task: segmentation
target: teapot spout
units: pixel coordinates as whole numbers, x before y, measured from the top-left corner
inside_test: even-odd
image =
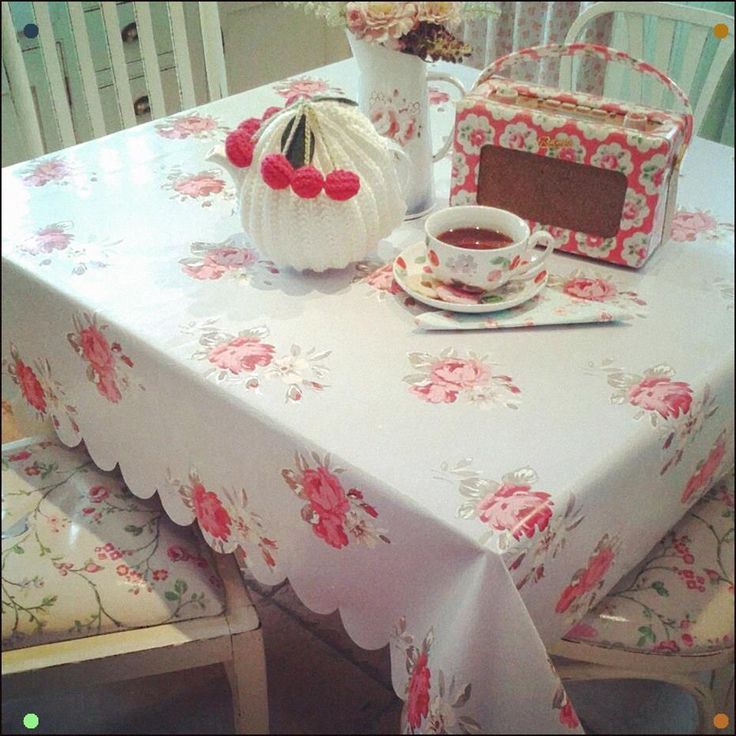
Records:
[[[224,145],[219,145],[210,150],[206,156],[205,159],[218,165],[230,174],[237,191],[239,195],[244,179],[245,169],[237,167],[230,162],[225,153]]]

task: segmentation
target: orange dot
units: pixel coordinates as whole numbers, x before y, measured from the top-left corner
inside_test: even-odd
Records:
[[[724,713],[717,713],[713,718],[713,723],[716,728],[720,729],[724,729],[728,727],[729,723],[729,717]]]
[[[717,23],[713,28],[713,32],[715,36],[719,39],[723,39],[727,37],[729,32],[728,26],[724,23]]]

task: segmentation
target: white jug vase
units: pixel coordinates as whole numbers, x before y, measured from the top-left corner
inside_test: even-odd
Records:
[[[433,165],[446,155],[453,136],[448,137],[438,151],[433,152],[428,99],[428,81],[444,81],[456,86],[464,96],[466,91],[461,82],[451,75],[428,70],[428,63],[415,56],[397,51],[359,39],[347,30],[348,39],[359,69],[358,90],[358,102],[361,110],[372,122],[378,133],[392,140],[404,150],[409,160],[409,170],[404,193],[407,205],[406,219],[418,218],[430,211],[435,204]]]

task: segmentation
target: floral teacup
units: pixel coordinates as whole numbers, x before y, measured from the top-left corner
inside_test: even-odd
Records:
[[[530,228],[523,219],[508,211],[496,208],[478,205],[449,207],[433,214],[426,219],[425,228],[428,266],[435,278],[447,283],[453,283],[487,291],[495,290],[511,280],[533,278],[541,272],[547,259],[554,249],[554,239],[547,231],[539,231],[530,235]],[[437,236],[448,230],[457,228],[482,228],[502,233],[512,240],[507,246],[484,250],[459,247],[439,240]],[[546,241],[546,250],[541,253],[534,250],[535,246]]]

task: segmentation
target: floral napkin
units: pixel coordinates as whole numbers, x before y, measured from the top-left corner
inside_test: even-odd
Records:
[[[534,297],[521,305],[501,311],[485,313],[461,313],[446,311],[428,311],[414,317],[416,325],[425,330],[453,330],[494,329],[582,323],[613,322],[631,319],[634,315],[631,308],[634,304],[628,299],[615,298],[621,296],[610,283],[601,279],[581,278],[563,278],[551,276],[547,286]]]

